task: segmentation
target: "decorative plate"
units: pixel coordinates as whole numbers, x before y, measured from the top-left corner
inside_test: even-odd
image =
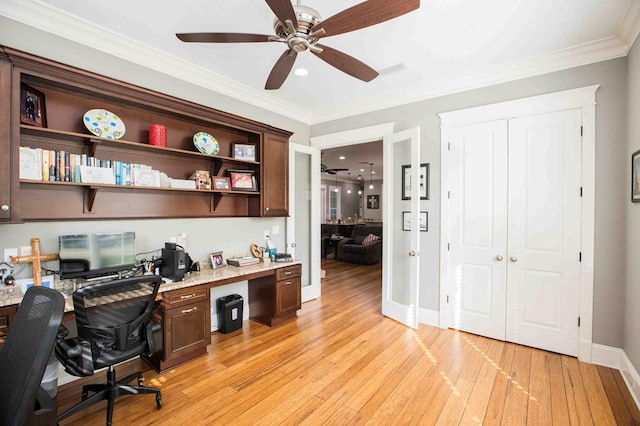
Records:
[[[125,135],[125,126],[122,120],[116,115],[104,109],[93,109],[86,112],[83,117],[83,122],[86,128],[93,134],[100,137],[111,139],[119,139]]]
[[[215,155],[219,153],[220,149],[219,143],[214,137],[209,134],[205,132],[199,132],[194,135],[193,140],[194,144],[198,151],[204,154],[209,155]]]

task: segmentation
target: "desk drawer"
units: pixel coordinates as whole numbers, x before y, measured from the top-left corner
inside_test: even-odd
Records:
[[[276,281],[285,280],[283,279],[288,279],[301,276],[301,269],[302,265],[298,264],[291,266],[275,269],[275,277]]]
[[[196,286],[177,290],[174,290],[163,293],[162,306],[165,309],[171,309],[182,306],[199,302],[204,300],[208,301],[209,297],[208,286]]]

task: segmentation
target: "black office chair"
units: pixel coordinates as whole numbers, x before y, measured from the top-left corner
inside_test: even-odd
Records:
[[[143,354],[149,354],[155,352],[154,332],[159,330],[161,324],[156,324],[153,319],[155,300],[161,280],[159,276],[141,276],[87,285],[74,292],[73,299],[78,337],[67,339],[68,331],[64,326],[60,327],[55,353],[67,372],[77,376],[89,376],[94,374],[94,370],[107,367],[107,384],[91,384],[83,386],[82,401],[58,416],[58,422],[100,401],[107,400],[107,425],[111,425],[115,398],[120,395],[143,394],[155,394],[158,410],[163,406],[160,389],[142,386],[142,373],[137,372],[117,381],[113,365]],[[137,378],[138,386],[127,384]],[[95,392],[90,397],[88,392]]]
[[[55,402],[41,386],[41,382],[52,351],[64,311],[64,298],[58,291],[44,287],[33,286],[28,289],[18,309],[5,342],[0,351],[0,425],[55,425],[57,410]]]

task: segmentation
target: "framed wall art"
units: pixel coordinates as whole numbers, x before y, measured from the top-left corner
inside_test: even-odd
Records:
[[[20,97],[20,123],[37,127],[47,127],[45,101],[45,97],[43,93],[21,82]]]
[[[420,232],[427,232],[428,228],[428,212],[422,210],[419,214],[419,224]],[[411,215],[409,211],[403,211],[403,231],[411,231]]]
[[[631,163],[631,201],[635,203],[640,201],[640,149],[632,154]]]
[[[420,199],[425,200],[429,199],[429,163],[422,163],[420,166],[419,189]],[[411,165],[402,165],[402,200],[411,200],[411,194],[412,184],[411,179]]]
[[[367,198],[367,208],[370,209],[379,209],[380,206],[379,201],[379,195],[368,195]]]

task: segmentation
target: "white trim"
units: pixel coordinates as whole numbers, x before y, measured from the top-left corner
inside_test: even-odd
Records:
[[[328,134],[318,136],[310,137],[310,145],[324,149],[370,142],[380,140],[385,136],[394,133],[395,122],[390,122],[377,125]]]
[[[640,2],[636,1],[629,1],[628,5],[621,23],[619,25],[616,35],[627,47],[625,55],[627,54],[633,45],[640,31]]]
[[[599,85],[586,87],[504,102],[439,114],[441,121],[441,194],[440,202],[441,216],[440,267],[440,295],[439,326],[444,328],[448,327],[448,305],[446,300],[448,276],[449,203],[448,199],[449,183],[449,157],[448,153],[449,129],[463,125],[558,111],[581,108],[583,129],[581,166],[583,194],[582,201],[582,260],[581,264],[580,301],[579,359],[588,362],[592,359],[593,311],[595,202],[595,94]]]
[[[419,323],[424,324],[435,327],[439,327],[439,312],[434,310],[423,308],[419,308],[418,315]]]
[[[286,246],[294,256],[296,248],[291,245],[296,242],[295,231],[295,220],[296,216],[295,203],[296,195],[310,198],[311,205],[310,224],[321,222],[320,209],[320,160],[319,149],[305,145],[290,142],[289,147],[289,215],[286,219]],[[309,286],[302,286],[302,303],[321,296],[320,235],[320,226],[312,226],[309,244],[310,260],[309,278],[311,282]],[[307,189],[305,181],[303,188],[297,188],[295,173],[295,158],[297,152],[309,155],[311,159],[310,182],[311,187]]]
[[[640,376],[622,349],[596,344],[592,344],[592,363],[595,364],[619,370],[638,408],[640,409]]]

